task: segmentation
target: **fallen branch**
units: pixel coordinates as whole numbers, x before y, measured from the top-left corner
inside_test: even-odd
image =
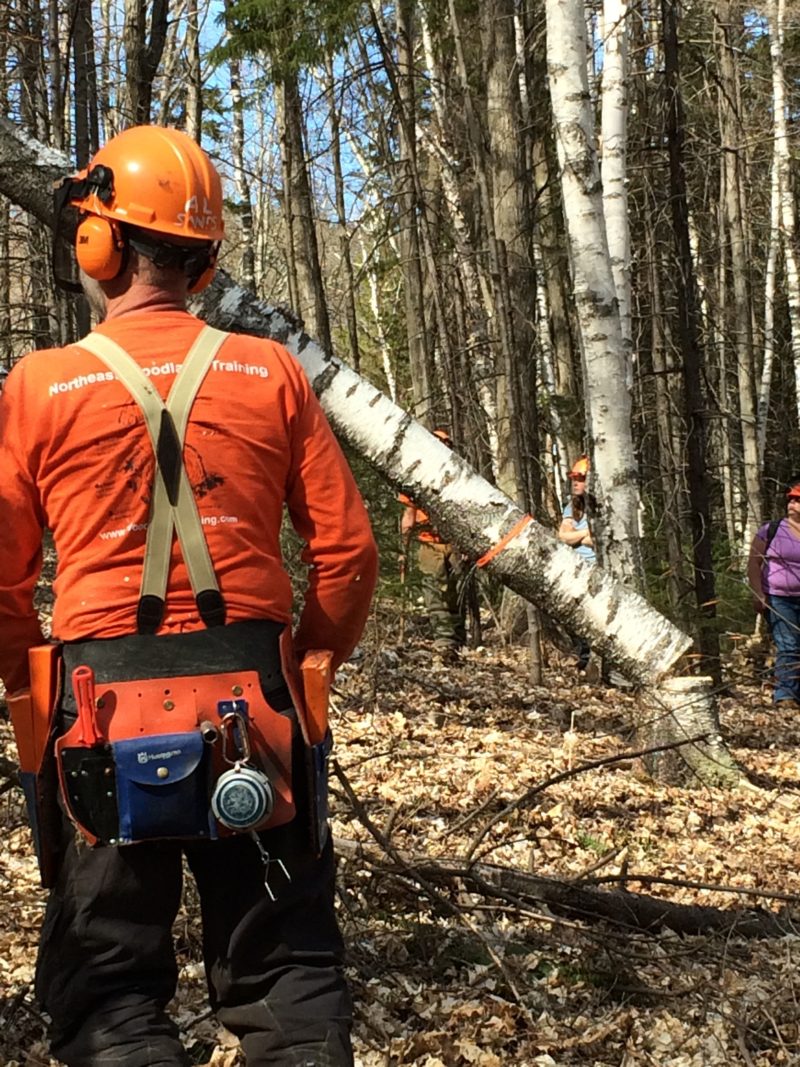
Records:
[[[666,929],[685,936],[712,933],[745,938],[783,937],[798,932],[791,918],[780,916],[760,908],[727,910],[709,906],[680,904],[622,890],[609,892],[580,886],[567,881],[483,863],[471,864],[461,858],[437,858],[405,854],[393,848],[390,855],[363,842],[336,838],[335,845],[340,855],[356,859],[386,873],[413,877],[421,885],[460,883],[462,889],[521,907],[545,904],[554,915],[590,922],[604,921],[624,930],[654,934]],[[733,887],[713,887],[723,891],[733,891]]]

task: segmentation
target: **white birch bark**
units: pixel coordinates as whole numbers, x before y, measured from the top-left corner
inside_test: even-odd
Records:
[[[494,548],[524,517],[516,505],[471,469],[468,464],[359,375],[317,346],[288,315],[264,304],[220,271],[209,289],[195,300],[195,311],[216,327],[272,337],[286,345],[298,357],[335,431],[380,471],[391,484],[412,496],[431,515],[439,530],[476,561]],[[639,596],[601,568],[584,564],[573,550],[557,541],[550,531],[531,521],[485,566],[499,580],[586,638],[626,676],[644,685],[657,684],[692,641]],[[0,193],[52,226],[51,182],[71,169],[64,155],[46,148],[2,119],[0,123]]]
[[[533,251],[536,277],[537,332],[540,369],[545,396],[556,398],[558,392],[556,378],[555,357],[548,326],[549,312],[546,288],[542,280],[544,276],[544,264],[539,243],[534,241]],[[552,404],[549,411],[552,439],[551,461],[556,503],[560,505],[563,488],[567,481],[567,471],[570,458],[567,453],[563,439],[561,418],[557,404]]]
[[[626,370],[628,389],[633,386],[633,357],[631,314],[631,247],[628,210],[626,157],[627,145],[627,80],[628,70],[627,19],[627,0],[603,0],[603,56],[601,128],[603,208],[614,284],[618,305],[621,332],[626,355]]]
[[[600,561],[622,580],[643,581],[638,530],[639,500],[631,427],[631,396],[626,384],[626,361],[603,215],[594,128],[585,64],[586,48],[584,11],[581,0],[547,0],[547,58],[550,92],[555,123],[563,202],[569,240],[575,302],[583,355],[588,433],[593,461],[593,491],[602,505],[596,520]]]
[[[776,288],[776,271],[780,238],[780,212],[781,214],[778,159],[774,155],[771,170],[770,218],[767,261],[765,269],[764,294],[763,357],[758,394],[757,417],[757,439],[759,474],[763,478],[767,424],[771,393],[771,386],[774,361],[774,307]]]
[[[795,253],[795,244],[797,237],[797,219],[794,198],[792,194],[790,145],[787,124],[787,107],[783,53],[785,0],[768,0],[767,7],[772,68],[773,98],[774,154],[778,172],[778,188],[780,200],[781,234],[786,276],[785,280],[791,330],[791,345],[794,369],[799,422],[800,418],[800,274]]]

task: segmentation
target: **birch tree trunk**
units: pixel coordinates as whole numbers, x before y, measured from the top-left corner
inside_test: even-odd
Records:
[[[631,428],[631,397],[627,386],[626,359],[603,216],[593,119],[586,70],[586,27],[581,0],[547,0],[547,63],[558,150],[562,194],[569,241],[574,290],[583,354],[588,434],[593,462],[593,490],[601,506],[596,519],[599,561],[620,579],[644,585],[638,527],[640,503]]]
[[[774,158],[777,175],[777,190],[780,206],[781,237],[786,273],[785,281],[790,314],[792,356],[794,365],[798,420],[800,423],[800,278],[795,253],[797,234],[797,222],[795,201],[793,196],[791,176],[791,156],[787,116],[786,86],[783,56],[785,0],[768,0],[767,7],[772,68],[773,101]]]
[[[538,125],[539,135],[534,145],[533,165],[537,194],[536,241],[541,253],[541,269],[537,271],[537,282],[541,279],[547,302],[547,312],[539,328],[548,331],[554,354],[555,389],[551,400],[557,413],[564,445],[564,453],[560,460],[563,471],[558,481],[558,495],[560,499],[569,466],[584,449],[582,444],[585,421],[579,386],[580,362],[576,332],[573,327],[569,302],[570,283],[565,226],[558,184],[554,179],[555,148],[552,141],[551,124],[551,103],[548,95],[542,91],[542,99],[534,111],[539,118]]]
[[[773,157],[771,172],[770,220],[767,258],[764,281],[764,317],[762,367],[758,396],[757,421],[758,433],[757,443],[758,449],[759,475],[763,479],[764,469],[767,423],[769,414],[774,358],[774,332],[777,259],[780,242],[780,216],[781,212],[779,168],[777,159]]]
[[[628,212],[626,156],[627,150],[627,78],[628,74],[627,41],[627,0],[603,0],[603,34],[602,118],[601,123],[602,160],[601,164],[603,207],[611,266],[618,306],[621,333],[625,352],[628,389],[632,387],[632,363],[633,357],[631,315],[631,244]]]

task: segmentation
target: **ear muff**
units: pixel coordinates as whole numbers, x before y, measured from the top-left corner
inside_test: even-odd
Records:
[[[196,279],[190,285],[188,289],[189,294],[194,295],[202,291],[210,285],[216,271],[217,248],[210,254],[207,265]]]
[[[109,281],[116,277],[123,267],[125,243],[118,225],[112,221],[96,215],[89,215],[80,222],[76,233],[75,244],[76,258],[79,266],[88,276],[98,281]]]

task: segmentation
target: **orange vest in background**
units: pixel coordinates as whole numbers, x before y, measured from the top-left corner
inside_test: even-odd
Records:
[[[445,543],[435,530],[427,513],[417,507],[411,499],[404,494],[399,494],[398,499],[400,503],[407,507],[412,507],[415,509],[414,526],[415,535],[420,542],[425,543],[440,544]]]

